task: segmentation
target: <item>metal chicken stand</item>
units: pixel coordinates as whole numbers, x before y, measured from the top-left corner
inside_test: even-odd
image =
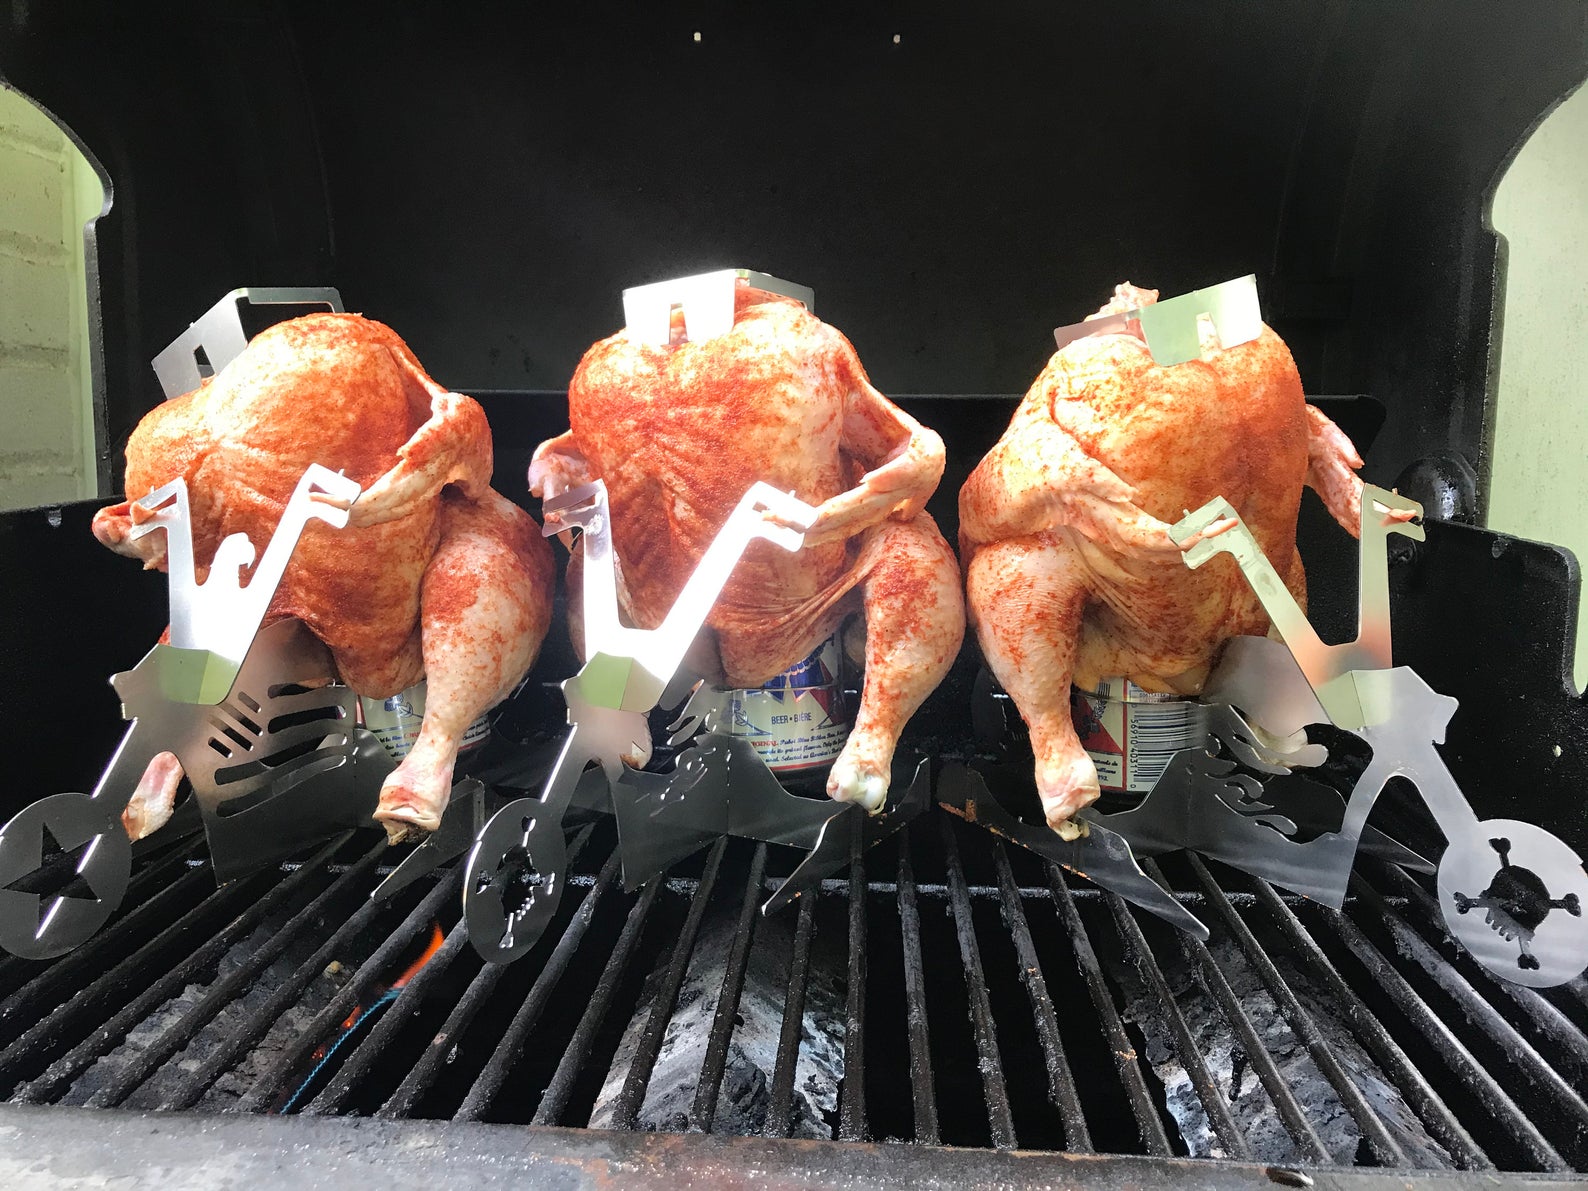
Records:
[[[1183,518],[1170,531],[1177,543],[1208,534],[1185,551],[1184,562],[1194,569],[1221,552],[1234,556],[1284,642],[1244,637],[1231,642],[1205,696],[1213,705],[1207,747],[1180,751],[1139,806],[1107,815],[1089,807],[1077,814],[1089,833],[1071,844],[1013,819],[988,796],[979,775],[963,766],[944,780],[960,812],[1128,897],[1136,859],[1181,850],[1197,852],[1339,909],[1359,850],[1422,872],[1436,871],[1424,859],[1366,824],[1385,783],[1397,775],[1412,781],[1448,842],[1436,872],[1440,906],[1451,933],[1483,966],[1508,981],[1545,988],[1570,980],[1588,966],[1588,924],[1581,919],[1588,883],[1580,858],[1564,842],[1534,825],[1514,820],[1479,821],[1437,751],[1457,702],[1432,690],[1410,668],[1393,666],[1387,572],[1388,536],[1396,533],[1422,541],[1421,506],[1382,489],[1366,486],[1361,507],[1358,636],[1341,646],[1323,643],[1235,510],[1221,497]],[[1306,725],[1326,722],[1356,734],[1373,752],[1346,801],[1322,783],[1295,781],[1292,771],[1324,760],[1319,746],[1303,744]]]
[[[682,311],[689,340],[699,343],[730,331],[734,323],[737,284],[742,281],[754,290],[793,298],[814,314],[816,296],[811,288],[754,270],[737,267],[626,288],[623,293],[626,333],[636,340],[656,346],[667,346],[671,337],[673,312]]]
[[[134,848],[120,822],[150,764],[163,754],[174,754],[192,787],[218,880],[224,883],[281,860],[343,829],[367,825],[391,762],[375,737],[354,726],[354,693],[338,683],[329,651],[296,619],[258,629],[304,528],[313,519],[344,528],[361,487],[351,479],[314,464],[302,475],[262,556],[245,534],[233,534],[220,543],[204,584],[197,582],[187,484],[180,476],[134,502],[132,539],[164,531],[169,575],[169,642],[156,644],[136,666],[111,678],[130,726],[92,793],[53,794],[25,807],[0,830],[0,948],[27,959],[61,955],[90,938],[116,910],[127,890]],[[200,383],[199,355],[217,372],[246,346],[239,303],[315,305],[341,310],[340,296],[332,289],[238,289],[225,296],[154,360],[167,397],[189,391]],[[46,857],[46,836],[66,855]]]
[[[242,587],[239,574],[256,559],[253,544],[241,533],[222,541],[205,584],[196,581],[186,485],[180,477],[136,502],[134,537],[157,531],[166,533],[170,586],[170,642],[156,644],[135,668],[111,677],[130,727],[91,795],[63,792],[29,804],[0,830],[0,947],[24,958],[51,958],[91,938],[117,908],[127,890],[133,848],[120,820],[151,762],[168,752],[180,762],[202,816],[217,879],[223,883],[280,860],[341,829],[367,825],[391,763],[376,738],[353,725],[353,692],[337,683],[329,652],[295,619],[257,630],[303,529],[311,519],[342,528],[361,489],[354,481],[314,464],[302,476],[249,583]],[[73,870],[58,863],[43,873],[45,832],[67,853],[84,849]]]
[[[333,312],[342,312],[344,308],[338,289],[330,287],[242,287],[229,292],[154,358],[152,365],[167,399],[193,391],[209,376],[221,370],[247,347],[248,338],[240,317],[240,306],[322,307]]]
[[[667,773],[640,770],[653,751],[647,714],[662,700],[730,572],[750,542],[759,537],[789,551],[803,544],[802,532],[767,520],[769,510],[789,525],[809,526],[815,508],[762,482],[747,490],[690,577],[661,626],[651,631],[619,623],[609,508],[604,484],[597,480],[545,501],[545,534],[582,530],[585,636],[588,659],[578,674],[562,683],[570,729],[540,796],[509,802],[486,823],[466,863],[463,902],[471,943],[489,962],[511,962],[531,949],[553,917],[566,885],[566,856],[562,820],[588,767],[601,771],[618,827],[625,885],[634,890],[717,837],[730,835],[811,849],[809,856],[764,908],[776,909],[849,861],[852,848],[874,843],[924,809],[929,781],[926,762],[918,763],[905,795],[888,812],[868,822],[862,807],[799,797],[784,790],[749,741],[721,733],[714,702],[699,683],[674,726],[675,743],[699,732]]]
[[[1246,527],[1225,500],[1215,500],[1176,524],[1170,535],[1182,542],[1220,522],[1228,528],[1188,549],[1185,564],[1195,569],[1221,551],[1234,555],[1285,643],[1252,637],[1234,641],[1218,674],[1209,682],[1209,698],[1218,704],[1211,723],[1214,751],[1188,750],[1177,755],[1141,806],[1095,819],[1128,836],[1137,854],[1153,856],[1185,847],[1227,862],[1338,909],[1367,819],[1388,774],[1372,782],[1373,765],[1359,780],[1348,808],[1330,788],[1313,783],[1284,806],[1267,798],[1264,782],[1237,766],[1269,777],[1324,759],[1315,751],[1303,757],[1276,752],[1263,741],[1294,739],[1308,724],[1326,722],[1359,734],[1364,726],[1361,701],[1349,675],[1388,668],[1391,652],[1386,558],[1387,536],[1391,532],[1422,540],[1421,526],[1388,518],[1421,515],[1415,503],[1369,487],[1362,499],[1358,637],[1337,647],[1323,644]],[[1291,841],[1301,826],[1290,812],[1295,802],[1311,803],[1309,810],[1331,826],[1303,844]],[[1392,859],[1397,845],[1375,833],[1371,842]],[[1433,871],[1420,857],[1404,850],[1403,861]]]
[[[1089,318],[1054,330],[1055,345],[1060,349],[1079,338],[1106,333],[1140,333],[1158,366],[1171,366],[1201,357],[1203,324],[1207,324],[1216,335],[1220,348],[1231,348],[1258,338],[1263,328],[1255,275],[1250,274],[1140,307]]]

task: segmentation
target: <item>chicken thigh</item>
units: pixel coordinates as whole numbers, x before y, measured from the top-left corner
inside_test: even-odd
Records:
[[[818,506],[819,516],[793,555],[759,540],[746,551],[707,619],[709,677],[731,687],[757,687],[809,654],[853,612],[863,612],[865,677],[856,723],[826,782],[829,795],[880,811],[885,801],[893,752],[905,723],[945,674],[961,645],[965,618],[956,560],[930,516],[921,511],[944,470],[943,441],[873,389],[850,341],[793,301],[750,288],[739,281],[732,330],[703,341],[651,346],[620,333],[589,348],[569,385],[570,430],[538,448],[529,474],[532,492],[546,498],[598,477],[608,486],[623,613],[639,628],[658,625],[742,494],[760,479]]]
[[[383,785],[377,815],[393,841],[434,829],[447,802],[458,745],[471,722],[510,693],[532,665],[549,623],[554,578],[551,552],[529,516],[490,488],[493,442],[480,405],[437,386],[393,330],[357,315],[325,314],[290,320],[259,333],[240,356],[194,391],[156,406],[137,426],[127,447],[126,492],[139,496],[180,475],[188,486],[197,577],[203,583],[219,543],[231,533],[245,532],[262,552],[301,474],[313,462],[343,472],[364,487],[344,530],[309,522],[267,612],[267,622],[297,616],[330,648],[341,679],[360,695],[381,699],[427,679],[426,711],[417,743]],[[136,839],[167,819],[182,770],[168,754],[151,766],[123,820]],[[108,547],[165,570],[165,534],[129,538],[136,510],[125,501],[98,512],[93,532]]]
[[[1168,524],[1217,495],[1229,499],[1297,599],[1305,603],[1305,574],[1294,541],[1302,487],[1313,486],[1337,521],[1354,535],[1359,531],[1360,460],[1347,438],[1319,410],[1306,405],[1296,367],[1285,344],[1266,325],[1257,339],[1224,350],[1207,345],[1200,360],[1160,367],[1137,334],[1113,333],[1079,338],[1058,351],[1024,397],[1003,437],[972,473],[959,494],[961,545],[971,622],[988,664],[1030,727],[1037,785],[1049,823],[1067,839],[1079,833],[1072,814],[1099,797],[1097,773],[1070,720],[1070,686],[1095,689],[1103,678],[1124,677],[1147,691],[1196,695],[1229,637],[1267,632],[1268,618],[1231,557],[1223,556],[1192,572],[1167,534]],[[1123,284],[1099,316],[1156,301],[1158,293]]]

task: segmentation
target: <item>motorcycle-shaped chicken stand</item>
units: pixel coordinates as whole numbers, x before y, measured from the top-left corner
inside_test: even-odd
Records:
[[[170,641],[155,645],[135,668],[111,677],[130,727],[91,795],[61,792],[30,804],[0,830],[0,948],[27,959],[60,956],[90,938],[116,910],[127,890],[134,847],[120,821],[152,762],[169,753],[180,763],[203,819],[217,880],[229,881],[349,827],[367,826],[390,762],[376,737],[354,727],[353,693],[338,682],[329,653],[298,620],[287,619],[258,630],[303,529],[313,519],[341,528],[361,490],[356,482],[315,464],[304,473],[246,587],[240,578],[257,556],[248,537],[236,533],[219,544],[207,582],[197,583],[186,481],[176,478],[135,503],[133,536],[166,533],[170,598]],[[46,832],[67,854],[83,849],[75,866],[57,861],[44,870]]]
[[[1183,555],[1187,566],[1197,568],[1221,552],[1234,556],[1284,642],[1239,637],[1206,696],[1216,704],[1209,750],[1181,751],[1140,806],[1111,816],[1085,811],[1083,817],[1123,835],[1136,855],[1153,855],[1186,847],[1339,909],[1359,847],[1416,868],[1429,866],[1366,826],[1368,816],[1389,779],[1402,776],[1413,782],[1449,843],[1436,871],[1440,905],[1450,932],[1482,965],[1501,978],[1536,987],[1550,987],[1577,976],[1588,962],[1588,925],[1580,916],[1588,885],[1581,861],[1565,843],[1532,824],[1510,820],[1479,821],[1436,749],[1458,704],[1433,690],[1410,668],[1392,665],[1386,541],[1391,533],[1423,541],[1419,504],[1369,485],[1362,494],[1358,638],[1335,647],[1323,643],[1244,523],[1226,501],[1218,498],[1180,520],[1170,532],[1178,543],[1206,534]],[[1337,795],[1321,785],[1308,785],[1313,806],[1283,805],[1261,781],[1236,767],[1278,776],[1315,757],[1275,750],[1271,742],[1296,739],[1308,723],[1329,722],[1364,739],[1373,752],[1341,813]],[[1331,797],[1338,826],[1304,842],[1293,841],[1301,814],[1326,812]]]
[[[544,502],[545,534],[582,530],[584,630],[588,661],[562,685],[570,729],[538,799],[519,799],[501,808],[484,827],[466,863],[463,903],[471,943],[488,962],[510,963],[533,947],[556,912],[565,885],[567,859],[562,820],[588,767],[602,770],[617,821],[625,887],[634,890],[717,837],[730,835],[811,849],[812,853],[766,906],[774,909],[846,861],[855,830],[869,845],[924,809],[929,779],[923,762],[899,805],[871,820],[860,806],[798,797],[783,790],[749,741],[717,732],[714,716],[704,715],[704,731],[678,758],[671,774],[639,770],[652,753],[648,713],[660,702],[738,559],[757,537],[788,551],[802,548],[803,532],[817,516],[815,508],[762,482],[747,490],[678,596],[662,625],[652,631],[627,627],[619,619],[608,500],[604,484],[597,480]],[[679,718],[690,718],[695,702]]]

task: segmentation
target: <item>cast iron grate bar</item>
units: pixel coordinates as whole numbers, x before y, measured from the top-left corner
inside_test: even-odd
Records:
[[[1049,994],[1025,913],[1022,894],[1017,885],[1005,847],[989,840],[997,871],[1003,919],[1014,943],[1021,980],[1026,989],[1044,1059],[1049,1088],[1049,1100],[1059,1113],[1063,1129],[1065,1148],[1071,1152],[1091,1153],[1093,1148],[1076,1085],[1065,1051],[1053,1003]]]
[[[866,914],[867,900],[862,833],[856,829],[851,836],[848,914],[848,971],[844,1047],[844,1077],[841,1090],[839,1140],[862,1141],[866,1139],[865,1076],[865,1004],[867,977],[866,934]]]
[[[1150,1155],[1168,1158],[1173,1152],[1153,1098],[1146,1083],[1136,1048],[1126,1031],[1102,972],[1101,966],[1070,891],[1058,866],[1049,865],[1048,877],[1057,914],[1068,936],[1071,947],[1104,1033],[1105,1040],[1126,1093],[1144,1145]]]
[[[1346,1023],[1381,1064],[1427,1128],[1466,1169],[1494,1169],[1491,1161],[1368,1007],[1350,987],[1292,911],[1265,880],[1252,880],[1259,899],[1286,939],[1308,963],[1339,1005]]]
[[[165,970],[163,974],[76,1047],[50,1065],[46,1072],[13,1094],[14,1102],[44,1104],[62,1095],[82,1072],[119,1043],[129,1032],[203,970],[216,963],[235,944],[321,872],[323,867],[352,834],[344,833],[321,848],[306,864],[277,884],[177,964]]]
[[[367,1079],[371,1070],[383,1058],[401,1030],[432,988],[436,986],[468,943],[467,924],[461,921],[453,927],[436,953],[412,976],[391,1005],[323,1089],[303,1111],[311,1116],[339,1112],[352,1092]],[[587,825],[569,846],[566,863],[571,868],[585,848],[594,829],[593,825]]]
[[[1580,1131],[1588,1137],[1588,1102],[1552,1067],[1526,1038],[1464,979],[1460,973],[1407,923],[1389,911],[1380,894],[1359,878],[1353,876],[1353,884],[1365,904],[1381,911],[1383,924],[1390,933],[1398,952],[1408,957],[1433,979],[1436,985],[1456,1002],[1460,1010],[1481,1034],[1496,1041],[1509,1061],[1518,1066],[1529,1079],[1546,1087],[1554,1104],[1575,1120]]]
[[[1182,953],[1195,965],[1205,987],[1218,1003],[1225,1018],[1236,1030],[1246,1055],[1296,1146],[1306,1160],[1325,1165],[1335,1165],[1335,1159],[1315,1130],[1286,1078],[1282,1075],[1249,1016],[1206,946],[1200,939],[1183,932],[1176,932]],[[1147,875],[1161,884],[1167,884],[1155,860],[1144,859],[1141,866]]]
[[[479,1121],[487,1112],[522,1055],[530,1035],[577,952],[600,905],[616,884],[621,867],[621,854],[614,845],[594,883],[560,937],[497,1045],[452,1118],[461,1121]],[[482,1003],[507,969],[503,965],[487,964],[476,977],[454,1014],[455,1018],[466,1005]],[[410,1076],[381,1113],[392,1116],[407,1115],[421,1090],[409,1081],[434,1081],[434,1072],[426,1077]],[[448,1050],[444,1042],[432,1042],[423,1064],[438,1072]],[[456,1039],[476,1010],[470,1008],[458,1024],[450,1017],[442,1034]]]
[[[910,848],[911,827],[900,834],[896,898],[901,927],[906,1013],[916,1142],[935,1146],[940,1143],[926,995],[926,986],[920,934],[920,920]]]
[[[1407,1167],[1406,1156],[1350,1076],[1313,1019],[1275,965],[1198,856],[1187,853],[1188,862],[1208,897],[1207,904],[1235,941],[1275,1002],[1290,1028],[1305,1045],[1318,1068],[1336,1092],[1381,1166]]]
[[[372,870],[388,848],[382,839],[346,870],[227,975],[218,979],[190,1009],[132,1057],[86,1101],[85,1108],[116,1107],[239,995],[246,990],[249,983],[324,913],[326,907],[343,896]]]
[[[1177,1055],[1189,1078],[1228,1157],[1251,1161],[1252,1153],[1247,1139],[1233,1117],[1228,1101],[1214,1079],[1140,927],[1118,895],[1110,893],[1107,901],[1140,976],[1156,996],[1174,1035]]]
[[[373,1115],[383,1119],[403,1119],[413,1115],[421,1099],[431,1090],[462,1036],[488,999],[507,970],[505,965],[487,963],[482,966],[452,1009],[441,1028],[429,1041],[419,1057],[393,1093]]]
[[[761,841],[755,848],[750,865],[733,942],[719,992],[695,1098],[689,1114],[689,1129],[709,1133],[714,1122],[729,1046],[744,985],[760,902],[760,889],[766,869],[767,845]]]
[[[1534,989],[1501,980],[1473,961],[1462,951],[1457,950],[1459,969],[1479,974],[1484,987],[1497,990],[1514,1002],[1551,1044],[1561,1047],[1579,1066],[1588,1067],[1588,1035],[1578,1028],[1563,1012]],[[1391,866],[1382,866],[1407,897],[1407,905],[1416,911],[1426,926],[1440,938],[1448,938],[1436,900],[1407,874]]]
[[[160,970],[158,958],[173,952],[187,937],[208,935],[219,910],[224,911],[238,899],[239,891],[252,885],[246,881],[212,890],[201,901],[138,949],[38,1021],[0,1053],[0,1086],[9,1087],[26,1077],[23,1073],[31,1066],[35,1068],[48,1064],[52,1051],[64,1048],[69,1023],[103,1012],[147,973]]]
[[[1565,1171],[1571,1169],[1504,1090],[1453,1033],[1433,1012],[1392,964],[1355,924],[1338,911],[1325,909],[1324,920],[1401,1013],[1414,1025],[1431,1049],[1478,1098],[1484,1109],[1506,1128],[1525,1151],[1529,1160],[1542,1170]]]
[[[196,837],[184,841],[147,861],[142,860],[134,853],[134,870],[121,904],[95,938],[95,946],[89,949],[79,948],[46,963],[45,972],[63,968],[71,969],[88,962],[87,955],[96,952],[114,951],[120,935],[136,929],[136,924],[149,915],[146,907],[149,900],[167,893],[173,871],[207,865],[207,858],[199,855],[201,841]],[[0,1006],[24,986],[35,983],[42,975],[40,961],[30,960],[6,953],[0,955]]]
[[[814,932],[814,893],[799,898],[799,913],[790,967],[789,986],[786,996],[765,1128],[766,1135],[775,1138],[788,1138],[792,1123],[794,1078],[808,981],[811,944]]]
[[[601,1027],[625,970],[640,940],[644,925],[663,885],[663,880],[649,881],[630,911],[622,931],[610,955],[595,991],[572,1036],[532,1118],[532,1125],[559,1125],[571,1098],[575,1083],[581,1075],[594,1038]]]
[[[1578,976],[1562,986],[1563,990],[1588,1009],[1588,976]]]
[[[424,965],[404,986],[396,998],[319,1093],[300,1110],[304,1115],[329,1115],[341,1111],[348,1098],[365,1079],[380,1060],[411,1012],[417,1012],[417,1006],[432,985],[438,982],[468,942],[467,925],[460,921],[446,935],[442,944]]]
[[[355,1034],[305,1081],[310,1051],[336,1037],[351,1005],[365,1000],[430,930],[453,920],[458,868],[390,903],[360,899],[381,868],[383,841],[352,853],[345,835],[303,862],[214,890],[209,868],[185,857],[186,841],[139,869],[140,898],[83,950],[42,966],[0,1000],[0,1025],[17,1033],[0,1058],[20,1102],[58,1102],[102,1059],[88,1105],[110,1108],[141,1096],[186,1109],[262,1044],[236,1111],[273,1111],[299,1085],[306,1115],[365,1111],[396,1085],[374,1115],[401,1119],[437,1106],[458,1120],[479,1120],[511,1096],[513,1119],[580,1125],[575,1109],[644,985],[649,998],[633,1025],[634,1049],[611,1109],[614,1128],[635,1129],[709,918],[721,912],[736,928],[710,984],[716,994],[686,1126],[703,1133],[724,1127],[719,1107],[752,965],[771,937],[755,919],[768,880],[768,846],[719,839],[702,855],[700,877],[663,875],[633,899],[616,898],[622,861],[614,846],[566,905],[522,971],[473,961],[461,924],[410,977],[366,1034]],[[884,1119],[867,1120],[866,1083],[891,1056],[867,1053],[867,1000],[903,1001],[915,1144],[941,1145],[939,1113],[987,1112],[991,1146],[1058,1145],[1084,1152],[1122,1092],[1149,1155],[1173,1156],[1167,1107],[1120,997],[1149,1005],[1223,1152],[1248,1160],[1260,1137],[1243,1129],[1214,1065],[1208,1028],[1242,1049],[1304,1163],[1334,1165],[1320,1132],[1221,967],[1223,952],[1143,919],[1110,892],[1071,888],[1060,869],[1044,865],[1046,885],[1022,889],[1016,853],[945,816],[899,833],[885,879],[872,881],[856,846],[846,878],[826,881],[799,902],[764,1132],[789,1134],[817,929],[846,923],[848,992],[842,1019],[844,1065],[833,1135],[863,1141]],[[1588,1041],[1577,1021],[1583,981],[1543,994],[1485,975],[1445,934],[1433,896],[1400,869],[1354,880],[1345,913],[1320,908],[1253,880],[1227,891],[1195,855],[1185,861],[1198,889],[1176,896],[1203,909],[1243,957],[1361,1134],[1359,1161],[1405,1168],[1408,1160],[1353,1069],[1365,1057],[1458,1166],[1492,1170],[1491,1154],[1554,1174],[1569,1171],[1588,1146],[1588,1103],[1578,1086]],[[331,936],[224,1032],[214,1027],[284,955],[313,948],[324,931]],[[329,962],[352,953],[367,956],[317,1014],[302,1002]],[[1028,1013],[1044,1066],[1004,1069]],[[869,947],[897,911],[902,955],[869,966]],[[510,1084],[529,1050],[557,1066],[546,1086]],[[547,1011],[573,971],[595,985],[587,1002]],[[931,1012],[957,1002],[963,986],[970,1031],[948,1029]],[[1061,1013],[1051,983],[1061,971],[1088,989]],[[981,1074],[939,1089],[935,1073],[962,1057]],[[1029,1124],[1010,1107],[1017,1089],[1040,1106],[1044,1073],[1047,1104]],[[928,902],[953,921],[953,941],[921,920]],[[1320,1026],[1327,1015],[1351,1033],[1332,1046]],[[597,833],[588,825],[569,843],[572,863]],[[1210,1018],[1193,1018],[1187,997],[1206,993]],[[1038,922],[1030,905],[1051,900],[1056,918]],[[919,880],[923,854],[942,883]],[[993,954],[1008,941],[1015,972]],[[953,981],[940,1003],[932,982]]]
[[[267,1110],[294,1073],[299,1071],[316,1043],[325,1038],[347,1018],[354,1005],[360,1002],[373,984],[390,969],[395,961],[435,919],[442,906],[458,896],[462,867],[454,867],[441,878],[402,922],[361,966],[314,1019],[309,1027],[281,1051],[277,1058],[232,1107],[230,1111],[255,1112]]]
[[[161,1111],[188,1109],[199,1100],[215,1081],[260,1040],[289,1008],[294,1005],[313,981],[322,976],[326,967],[348,942],[364,930],[386,908],[386,903],[369,898],[365,900],[308,959],[299,964],[291,976],[238,1028],[229,1033],[203,1062],[163,1096],[158,1106]]]
[[[992,1142],[996,1149],[1014,1149],[1017,1143],[987,987],[972,919],[972,910],[958,847],[948,816],[938,816],[947,863],[952,911],[966,983]]]
[[[655,997],[613,1110],[614,1127],[624,1130],[634,1130],[667,1026],[676,1007],[678,997],[727,845],[729,837],[723,836],[710,848],[703,873],[697,885],[680,935],[673,946],[662,985]]]
[[[185,867],[185,857],[173,857],[168,861],[157,864],[134,880],[128,896],[141,880],[151,885],[157,877],[181,865],[184,870],[177,879],[155,891],[132,909],[111,922],[90,946],[82,946],[53,961],[40,973],[36,962],[9,956],[13,964],[35,970],[34,978],[0,1001],[0,1024],[24,1020],[24,1010],[36,1005],[60,1003],[68,989],[79,988],[86,973],[103,967],[106,960],[125,944],[130,943],[145,926],[162,920],[162,911],[170,911],[172,906],[189,904],[192,899],[186,895],[214,881],[207,864]]]

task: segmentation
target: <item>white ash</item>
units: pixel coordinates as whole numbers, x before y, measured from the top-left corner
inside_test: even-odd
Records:
[[[1235,1122],[1243,1131],[1257,1161],[1281,1165],[1305,1163],[1248,1058],[1244,1045],[1184,958],[1159,949],[1159,961],[1169,987],[1215,1083],[1228,1099]],[[1208,949],[1309,1122],[1337,1163],[1350,1165],[1366,1154],[1359,1127],[1285,1019],[1237,944],[1215,925]],[[1430,1135],[1393,1084],[1339,1019],[1339,1006],[1282,954],[1273,954],[1272,959],[1354,1083],[1415,1168],[1438,1169],[1453,1166],[1450,1154]],[[1168,1107],[1192,1157],[1231,1157],[1217,1136],[1177,1052],[1177,1041],[1155,994],[1147,988],[1133,965],[1126,962],[1113,971],[1126,993],[1126,1018],[1138,1025],[1146,1039],[1144,1055],[1163,1084]]]
[[[252,1023],[267,1001],[324,940],[306,930],[223,1007],[221,1011],[122,1102],[126,1108],[153,1109],[211,1056],[218,1047]],[[127,1033],[122,1043],[82,1073],[61,1100],[62,1104],[82,1105],[199,1002],[213,984],[229,975],[271,938],[291,916],[287,911],[264,922],[225,953],[203,983],[191,982]],[[366,954],[371,942],[366,938],[329,970],[318,975],[264,1036],[208,1088],[193,1109],[214,1111],[229,1108],[291,1043],[299,1037],[334,996]]]
[[[759,1135],[765,1128],[789,978],[796,911],[758,920],[725,1064],[712,1132],[736,1135]],[[737,925],[738,906],[719,904],[706,913],[637,1118],[637,1128],[654,1131],[686,1131]],[[845,957],[836,940],[817,935],[812,943],[803,1020],[794,1084],[792,1138],[830,1139],[844,1066]],[[611,1128],[614,1109],[670,958],[663,954],[648,979],[633,1017],[616,1051],[590,1121],[592,1128]]]

